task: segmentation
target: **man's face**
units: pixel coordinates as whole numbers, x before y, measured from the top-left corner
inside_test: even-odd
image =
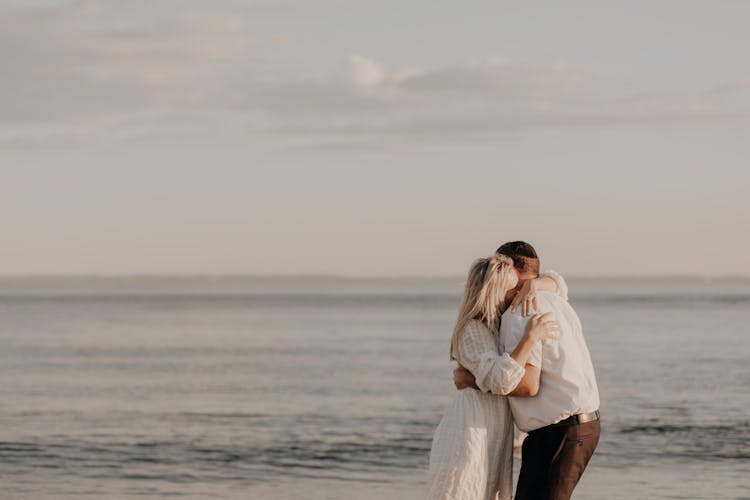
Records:
[[[516,272],[518,279],[518,283],[517,288],[520,289],[524,282],[537,277],[535,273],[524,271],[515,267],[514,268],[514,272]]]
[[[517,283],[515,288],[508,291],[506,295],[506,303],[509,299],[511,301],[522,287],[526,281],[536,278],[536,276],[534,273],[526,272],[515,267],[514,266],[513,270],[517,277]]]

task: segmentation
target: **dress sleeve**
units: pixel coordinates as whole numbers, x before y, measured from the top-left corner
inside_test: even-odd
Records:
[[[553,279],[557,285],[557,294],[561,296],[564,300],[568,301],[568,288],[567,284],[561,275],[555,271],[551,270],[545,270],[540,273],[540,276],[547,276]]]
[[[474,321],[469,323],[463,331],[459,339],[458,352],[458,359],[461,365],[472,373],[475,377],[477,386],[484,392],[490,392],[494,394],[506,395],[513,391],[523,377],[525,369],[506,353],[500,354],[496,338],[488,328],[479,322]]]

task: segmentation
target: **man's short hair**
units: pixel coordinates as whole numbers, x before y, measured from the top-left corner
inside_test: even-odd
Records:
[[[540,267],[538,254],[532,245],[523,241],[513,241],[502,244],[496,251],[497,254],[505,255],[511,258],[514,263],[515,268],[524,273],[531,273],[538,275]]]

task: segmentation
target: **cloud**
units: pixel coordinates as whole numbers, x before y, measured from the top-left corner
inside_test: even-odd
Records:
[[[0,100],[0,120],[4,125],[17,124],[21,131],[27,124],[38,124],[41,135],[45,128],[55,129],[67,125],[79,136],[85,130],[115,128],[131,121],[140,122],[185,109],[211,108],[221,103],[221,95],[239,79],[245,84],[255,77],[244,70],[248,67],[261,69],[273,62],[273,52],[253,37],[249,26],[250,12],[212,7],[197,1],[171,1],[149,2],[138,0],[120,2],[106,1],[57,2],[50,4],[29,3],[5,9],[0,19],[0,60],[4,75]]]
[[[389,72],[375,61],[353,55],[343,76],[321,80],[277,81],[261,90],[262,98],[257,100],[277,132],[343,135],[369,134],[378,137],[407,134],[445,137],[539,127],[597,124],[645,123],[709,119],[750,115],[750,87],[729,85],[692,96],[684,96],[661,92],[623,92],[616,94],[609,91],[616,83],[562,61],[516,62],[499,57],[463,64],[428,70],[411,69]]]
[[[344,141],[354,136],[378,139],[417,136],[447,140],[469,134],[478,135],[538,127],[749,117],[750,85],[746,82],[729,82],[695,95],[636,90],[612,92],[619,84],[562,60],[517,61],[496,57],[436,68],[391,68],[359,53],[350,55],[339,72],[323,77],[311,77],[282,58],[274,44],[254,32],[252,21],[260,16],[277,15],[304,3],[290,1],[278,4],[234,1],[163,0],[159,2],[98,0],[64,1],[49,2],[11,2],[0,8],[0,59],[4,75],[0,97],[0,144],[6,147],[79,146],[102,141],[128,141],[196,134],[274,134],[292,139],[313,136]]]
[[[348,70],[347,74],[349,80],[353,85],[361,87],[373,87],[382,83],[384,76],[384,69],[375,61],[355,54],[350,57],[348,63]]]

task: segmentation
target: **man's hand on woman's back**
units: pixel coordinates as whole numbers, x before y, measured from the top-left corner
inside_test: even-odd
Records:
[[[469,388],[479,390],[479,388],[476,384],[475,376],[469,371],[459,365],[453,372],[454,376],[454,382],[458,390]]]

